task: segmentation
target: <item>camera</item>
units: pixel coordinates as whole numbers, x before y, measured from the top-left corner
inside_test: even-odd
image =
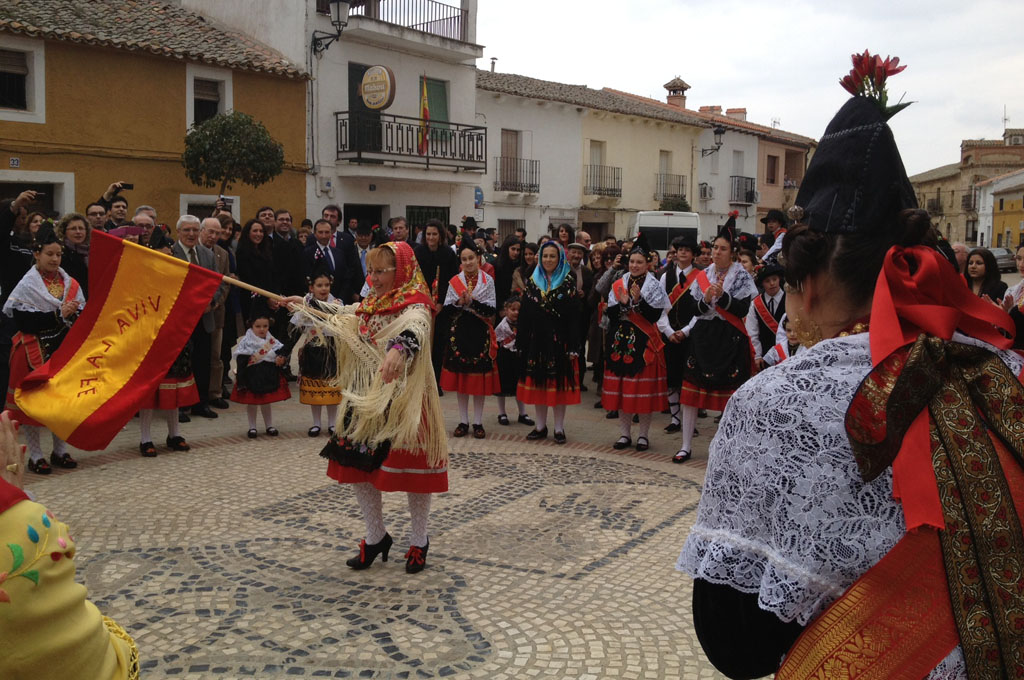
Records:
[[[120,183],[120,185],[115,189],[114,196],[124,190],[134,190],[134,184],[130,183]]]
[[[222,195],[218,197],[225,207],[228,208],[233,205],[233,198]]]

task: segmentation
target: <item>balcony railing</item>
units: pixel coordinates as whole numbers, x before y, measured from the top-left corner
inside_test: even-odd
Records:
[[[362,2],[353,2],[348,16],[363,16],[399,26],[442,37],[465,42],[465,32],[468,10],[431,0],[366,0]]]
[[[753,204],[758,202],[755,178],[740,176],[730,176],[730,181],[731,185],[729,202],[732,204]]]
[[[335,113],[337,136],[337,159],[365,163],[408,163],[420,165],[453,167],[466,170],[486,171],[487,131],[485,127],[433,120],[428,123],[425,144],[421,145],[421,135],[424,129],[423,119],[386,114],[346,112]]]
[[[932,215],[936,215],[943,214],[941,203],[940,199],[936,198],[929,198],[926,202],[926,209],[928,213]]]
[[[611,197],[622,197],[621,167],[597,165],[584,165],[584,172],[585,181],[583,194]]]
[[[499,157],[494,157],[495,177],[494,187],[495,191],[503,191],[534,194],[539,192],[539,160],[511,157]]]
[[[963,212],[973,212],[977,210],[976,199],[975,195],[972,193],[968,193],[962,197],[961,206]]]
[[[680,199],[686,197],[686,176],[680,175],[661,173],[656,174],[656,182],[655,199],[660,201],[666,199]]]

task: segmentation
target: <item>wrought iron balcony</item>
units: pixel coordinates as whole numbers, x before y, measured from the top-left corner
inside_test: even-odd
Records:
[[[943,214],[943,212],[940,199],[936,198],[929,198],[926,202],[926,208],[927,212],[931,215],[938,215]]]
[[[349,11],[349,17],[363,16],[391,24],[446,38],[465,42],[465,30],[467,23],[468,11],[459,7],[449,5],[433,0],[358,0],[353,2]]]
[[[426,121],[422,119],[388,114],[340,112],[335,114],[337,135],[337,159],[363,163],[396,163],[450,167],[466,170],[486,171],[487,133],[486,127],[441,121]],[[422,138],[425,130],[426,140]]]
[[[584,165],[584,194],[621,198],[622,190],[621,167],[598,165]]]
[[[495,176],[494,187],[495,191],[503,191],[534,194],[539,192],[539,160],[511,157],[499,157],[494,158]]]
[[[686,176],[673,174],[656,173],[656,188],[654,196],[655,200],[674,199],[686,198]]]
[[[729,203],[734,204],[754,204],[758,202],[758,193],[756,190],[756,179],[751,177],[737,176],[730,176],[730,196]]]
[[[976,197],[973,192],[963,195],[961,202],[961,208],[963,212],[973,212],[977,211],[977,204]]]

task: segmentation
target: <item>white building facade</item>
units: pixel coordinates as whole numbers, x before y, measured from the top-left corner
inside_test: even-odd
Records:
[[[420,2],[392,5],[374,0],[353,3],[339,39],[314,40],[337,33],[330,17],[331,4],[325,0],[220,0],[216,3],[182,0],[184,5],[251,37],[306,65],[312,77],[307,90],[307,156],[310,172],[307,182],[306,215],[316,218],[328,203],[341,206],[345,221],[353,217],[366,224],[385,224],[389,218],[401,215],[417,226],[433,217],[455,225],[474,212],[474,190],[488,165],[488,132],[475,110],[475,60],[482,55],[482,47],[476,44],[476,0],[461,0],[455,4]],[[429,124],[421,116],[424,87],[429,111]]]
[[[758,136],[735,128],[727,128],[721,139],[722,145],[716,149],[714,129],[704,129],[699,137],[698,180],[696,200],[691,202],[693,209],[700,214],[702,224],[722,225],[728,219],[728,213],[735,210],[739,212],[736,221],[739,232],[760,233],[765,229],[757,220],[757,203],[761,200],[757,192],[758,148]]]
[[[992,245],[994,241],[993,229],[994,225],[994,195],[1024,182],[1024,170],[1020,170],[978,182],[975,187],[975,197],[978,220],[978,234],[976,243],[969,243],[969,247],[987,247]]]

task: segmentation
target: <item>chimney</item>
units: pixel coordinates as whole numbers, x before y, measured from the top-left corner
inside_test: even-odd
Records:
[[[726,116],[738,120],[742,121],[746,121],[747,117],[747,110],[744,108],[730,108],[726,110]]]
[[[496,68],[496,62],[498,58],[496,57],[490,57],[491,65],[491,72],[495,72]]]
[[[685,91],[691,88],[687,83],[677,76],[663,86],[668,92],[666,100],[669,105],[681,108],[685,108],[686,102],[686,98]]]
[[[722,106],[701,106],[698,112],[711,114],[716,115],[722,115]]]

